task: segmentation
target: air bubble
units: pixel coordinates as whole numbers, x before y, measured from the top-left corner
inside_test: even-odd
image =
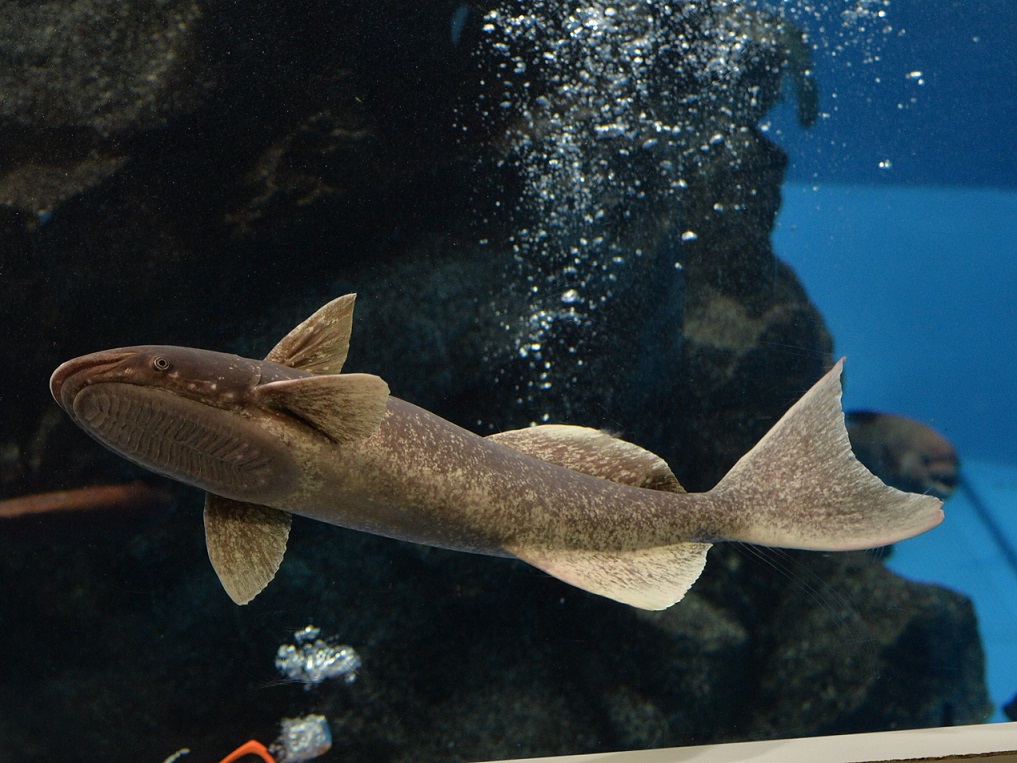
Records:
[[[830,56],[844,58],[851,47],[862,48],[862,60],[876,60],[878,43],[866,29],[883,30],[888,0],[723,0],[675,3],[666,0],[579,0],[565,7],[557,0],[529,0],[524,4],[506,1],[483,15],[480,56],[495,56],[500,93],[495,99],[507,124],[500,167],[514,171],[522,191],[507,211],[518,219],[518,229],[508,236],[512,246],[509,278],[528,285],[532,317],[514,329],[515,348],[529,364],[539,352],[550,376],[522,383],[522,397],[529,405],[549,381],[569,380],[582,365],[598,330],[598,309],[609,310],[618,277],[616,264],[658,249],[650,233],[632,233],[644,216],[678,203],[690,187],[685,178],[696,177],[723,151],[725,160],[737,161],[742,137],[762,120],[735,112],[735,103],[766,104],[768,92],[745,73],[759,74],[759,62],[787,56],[792,25],[809,29],[810,38]],[[683,242],[697,241],[695,230],[681,233]],[[806,68],[800,56],[787,68]],[[908,79],[921,83],[921,72],[911,72]]]

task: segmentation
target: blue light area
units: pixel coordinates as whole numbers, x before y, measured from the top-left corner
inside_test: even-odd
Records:
[[[835,341],[835,353],[848,356],[845,377],[845,407],[884,410],[913,417],[933,426],[954,442],[963,457],[1017,465],[1017,406],[1014,393],[1017,368],[1017,194],[990,190],[895,188],[790,185],[786,189],[773,241],[778,255],[793,267],[824,316]]]
[[[869,408],[907,415],[932,425],[955,443],[962,460],[964,485],[946,505],[947,519],[938,529],[898,545],[888,564],[908,578],[939,583],[963,592],[973,598],[986,651],[989,693],[998,706],[1017,693],[1017,574],[1011,557],[1017,545],[1017,404],[1015,400],[1017,361],[1017,193],[967,189],[792,185],[787,187],[773,242],[779,256],[793,267],[826,319],[838,353],[848,355],[845,378],[845,408]]]
[[[814,127],[804,131],[797,125],[792,98],[771,114],[772,135],[788,151],[791,161],[789,180],[800,182],[820,181],[888,185],[909,184],[1017,188],[1017,106],[1013,95],[1012,76],[1017,67],[1017,7],[1012,0],[977,0],[973,2],[914,0],[891,0],[885,18],[855,35],[845,31],[840,14],[849,2],[825,3],[822,22],[803,13],[797,17],[814,45],[815,72],[820,91],[820,118]],[[847,43],[847,48],[836,50],[839,42]]]
[[[997,708],[993,721],[1006,721],[999,708],[1017,693],[1017,579],[1005,549],[1001,548],[992,527],[998,525],[1012,545],[1017,536],[1017,467],[970,461],[964,464],[964,478],[972,487],[971,491],[961,489],[945,506],[947,517],[943,525],[928,533],[897,545],[887,565],[899,574],[911,579],[941,584],[962,592],[973,599],[987,661],[986,674],[990,697]],[[986,524],[982,511],[989,513],[990,524]]]

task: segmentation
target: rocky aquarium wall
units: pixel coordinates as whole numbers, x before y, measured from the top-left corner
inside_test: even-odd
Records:
[[[239,609],[223,592],[205,555],[199,492],[150,477],[87,439],[51,402],[46,379],[59,362],[96,349],[146,343],[187,345],[261,357],[293,326],[335,295],[359,293],[348,370],[380,374],[395,394],[481,434],[550,421],[601,427],[662,455],[688,490],[707,490],[833,362],[833,341],[792,271],[775,257],[769,242],[787,159],[758,126],[778,98],[795,97],[802,125],[816,120],[821,89],[811,74],[810,41],[789,19],[746,2],[505,0],[485,7],[448,0],[212,3],[195,0],[0,0],[0,359],[7,378],[0,399],[0,497],[145,480],[167,498],[149,505],[0,517],[0,648],[9,658],[0,680],[0,746],[12,760],[160,761],[187,746],[196,760],[217,760],[248,738],[274,739],[282,718],[320,713],[331,727],[333,761],[462,761],[980,722],[989,711],[973,609],[959,593],[897,578],[874,553],[812,554],[731,545],[714,547],[704,574],[681,604],[658,614],[638,611],[573,589],[519,562],[445,552],[298,520],[278,578],[254,603]],[[355,648],[362,662],[355,682],[326,681],[311,688],[281,677],[273,663],[277,648],[311,622]]]

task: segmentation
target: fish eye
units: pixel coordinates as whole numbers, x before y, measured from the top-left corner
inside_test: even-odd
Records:
[[[170,369],[170,362],[165,358],[161,356],[157,356],[152,359],[151,365],[153,369],[160,372],[164,372]]]

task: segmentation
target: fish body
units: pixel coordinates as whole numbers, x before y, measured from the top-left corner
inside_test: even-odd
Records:
[[[152,471],[178,479],[185,474],[189,484],[234,501],[251,502],[362,531],[461,551],[506,556],[505,545],[560,529],[560,524],[541,522],[571,492],[579,511],[606,535],[636,495],[651,512],[668,499],[664,496],[566,470],[484,437],[480,437],[414,405],[388,395],[374,376],[344,374],[344,381],[364,382],[384,395],[384,413],[373,436],[351,439],[325,434],[294,415],[287,415],[265,400],[264,388],[278,382],[316,381],[316,375],[274,363],[209,351],[167,346],[137,346],[80,358],[53,387],[78,425],[106,446]],[[195,384],[197,366],[209,381]]]
[[[829,550],[881,546],[926,530],[942,521],[941,501],[888,488],[851,455],[841,409],[838,362],[710,492],[687,495],[661,459],[637,446],[592,429],[554,424],[481,437],[389,393],[386,383],[374,375],[341,373],[352,327],[352,294],[329,303],[291,332],[262,360],[188,348],[150,345],[109,350],[69,361],[56,370],[50,382],[54,397],[79,426],[104,445],[146,468],[206,490],[205,528],[210,558],[226,590],[239,603],[247,603],[273,578],[285,551],[291,514],[403,540],[489,555],[518,557],[575,586],[639,607],[658,610],[679,601],[701,572],[710,543],[725,540]]]
[[[889,485],[905,491],[930,494],[945,500],[953,494],[959,479],[960,461],[952,444],[944,437],[926,424],[904,416],[867,410],[857,410],[846,413],[846,423],[852,447],[859,460],[871,471]]]

